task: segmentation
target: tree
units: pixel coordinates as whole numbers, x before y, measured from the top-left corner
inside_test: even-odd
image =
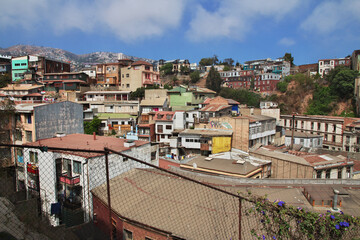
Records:
[[[353,97],[354,95],[354,89],[355,79],[359,74],[359,73],[353,70],[351,70],[343,66],[339,66],[331,70],[328,75],[325,76],[326,80],[329,82],[329,86],[333,94],[339,97],[340,98],[349,99]]]
[[[288,82],[284,81],[281,81],[277,83],[277,88],[280,92],[285,93],[287,90]]]
[[[227,98],[235,100],[241,103],[242,104],[247,104],[248,106],[259,107],[261,98],[260,94],[244,89],[223,88],[222,88],[219,95],[225,98]]]
[[[217,65],[219,63],[218,56],[214,54],[213,59],[213,65]]]
[[[164,89],[168,89],[169,90],[173,89],[173,86],[170,85],[166,83],[163,87]]]
[[[197,83],[200,79],[200,73],[199,71],[195,71],[191,73],[190,74],[191,83]]]
[[[131,92],[130,97],[133,100],[137,100],[139,97],[140,99],[144,98],[145,94],[145,88],[143,87],[139,88],[137,88],[135,92]]]
[[[94,133],[99,134],[99,130],[101,125],[101,120],[96,116],[95,116],[92,121],[88,122],[84,122],[84,130],[85,134],[93,134],[93,132],[96,132]]]
[[[3,75],[0,75],[0,88],[6,87],[7,85],[11,83],[11,75],[7,73]]]
[[[227,65],[225,65],[223,69],[223,71],[230,71],[230,67]]]
[[[291,62],[290,63],[291,67],[294,66],[293,62],[294,58],[292,57],[291,53],[285,53],[284,57],[283,57],[285,61]]]
[[[308,106],[306,114],[311,115],[329,115],[333,110],[335,106],[334,105],[333,101],[335,100],[330,88],[328,87],[316,86],[316,88],[313,94],[313,98]]]
[[[213,65],[214,61],[214,59],[212,58],[202,58],[199,63],[200,66],[208,66]]]
[[[225,58],[223,62],[225,65],[225,63],[230,66],[233,66],[234,60],[231,58],[226,58],[226,60]]]
[[[190,71],[190,69],[186,66],[181,66],[180,69],[181,74],[188,74]]]
[[[173,64],[171,63],[166,63],[166,64],[160,67],[160,72],[161,72],[165,75],[171,75],[173,72]]]
[[[218,93],[219,91],[220,93],[221,88],[222,78],[221,80],[220,74],[216,71],[214,67],[213,66],[211,67],[206,80],[206,87]]]

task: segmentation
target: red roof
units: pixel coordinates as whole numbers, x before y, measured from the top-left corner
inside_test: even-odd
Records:
[[[172,121],[173,119],[173,115],[174,117],[175,112],[169,111],[159,111],[161,112],[156,112],[154,118],[154,120],[159,121]]]
[[[24,144],[24,146],[43,146],[59,148],[82,149],[97,150],[103,151],[105,147],[117,151],[124,151],[130,149],[130,148],[123,146],[126,140],[112,137],[101,136],[97,136],[95,141],[93,135],[81,134],[71,134],[63,137],[57,137],[40,140],[35,142],[29,143]],[[73,154],[79,156],[88,158],[101,155],[102,154],[94,153],[81,152],[77,152]],[[146,141],[134,141],[135,145],[132,147],[136,147],[149,143]]]
[[[208,105],[206,106],[199,110],[199,111],[204,112],[216,112],[227,108],[231,108],[231,106],[229,105]]]
[[[143,65],[151,66],[153,65],[148,62],[144,61],[137,61],[131,64],[132,66]]]

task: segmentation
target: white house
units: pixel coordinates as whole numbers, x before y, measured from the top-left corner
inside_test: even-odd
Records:
[[[103,151],[105,147],[126,154],[155,165],[158,165],[158,146],[152,146],[148,141],[141,141],[127,140],[110,137],[96,136],[81,134],[72,134],[42,140],[24,145],[23,159],[23,163],[26,169],[22,174],[18,174],[17,181],[21,181],[25,186],[29,198],[33,195],[40,196],[42,212],[48,217],[51,224],[55,226],[62,224],[70,226],[89,221],[92,214],[92,201],[90,191],[94,188],[106,182],[105,158],[104,153],[64,151],[57,150],[52,148],[88,149],[92,150]],[[144,168],[145,166],[115,154],[108,154],[109,168],[109,175],[110,179],[133,168]],[[62,210],[61,214],[53,215],[55,206],[60,206]],[[49,149],[40,147],[46,145]]]

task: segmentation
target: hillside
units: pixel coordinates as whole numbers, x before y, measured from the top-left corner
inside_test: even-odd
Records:
[[[311,78],[301,74],[287,77],[288,84],[285,92],[279,92],[272,96],[270,98],[278,103],[282,114],[294,114],[292,113],[303,114],[327,115],[338,116],[350,116],[353,114],[354,106],[351,98],[343,98],[331,92],[331,84],[325,80]]]
[[[78,55],[68,51],[61,49],[48,47],[27,45],[16,45],[8,48],[0,48],[0,55],[6,55],[15,57],[19,56],[30,55],[38,55],[46,57],[52,59],[67,62],[71,64],[72,71],[76,71],[88,65],[92,65],[94,64],[101,63],[116,62],[120,54],[124,57],[137,61],[138,60],[148,61],[153,64],[154,60],[131,56],[124,55],[123,53],[103,52],[97,52],[86,54]]]

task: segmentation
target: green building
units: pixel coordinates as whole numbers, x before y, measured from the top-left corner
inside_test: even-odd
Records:
[[[199,108],[199,104],[203,103],[206,98],[212,98],[215,96],[216,92],[206,88],[189,88],[185,86],[178,86],[168,91],[168,94],[170,102],[170,106],[173,112],[174,111],[181,110],[186,111],[193,110]]]

